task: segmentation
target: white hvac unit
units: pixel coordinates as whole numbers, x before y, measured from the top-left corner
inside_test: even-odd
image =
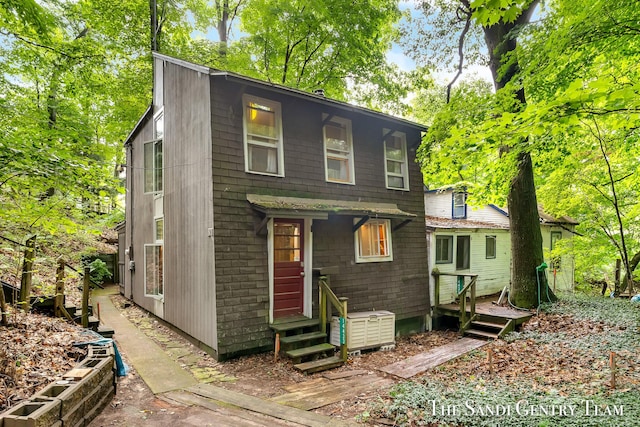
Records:
[[[395,314],[388,311],[369,311],[367,312],[360,312],[348,313],[345,326],[347,335],[347,347],[349,351],[379,347],[395,343]],[[330,339],[331,344],[335,346],[340,346],[340,319],[336,316],[332,317]]]

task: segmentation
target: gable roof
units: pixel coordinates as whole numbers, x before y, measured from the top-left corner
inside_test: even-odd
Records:
[[[428,228],[437,229],[483,229],[506,230],[510,229],[508,225],[464,219],[452,219],[425,215],[425,224]]]
[[[344,110],[358,113],[370,116],[387,121],[397,122],[397,123],[423,131],[427,131],[427,126],[366,108],[357,106],[344,102],[328,98],[322,95],[308,92],[264,81],[227,71],[219,70],[155,52],[152,57],[202,73],[253,86],[308,100],[314,102],[327,105]]]
[[[558,224],[577,225],[580,223],[573,218],[566,216],[554,217],[543,210],[542,206],[538,205],[538,212],[541,224],[549,224],[547,225]],[[500,208],[494,205],[490,204],[489,206],[501,213],[507,217],[509,217],[508,208]]]

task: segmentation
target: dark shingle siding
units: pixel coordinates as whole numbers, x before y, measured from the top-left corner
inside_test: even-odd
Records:
[[[269,299],[269,285],[266,236],[254,234],[261,217],[251,209],[246,199],[246,193],[282,194],[306,197],[397,203],[399,208],[423,217],[424,211],[421,176],[417,165],[410,159],[410,181],[414,192],[387,190],[385,186],[382,128],[388,128],[389,124],[369,117],[335,111],[336,115],[352,120],[356,185],[344,185],[325,182],[322,134],[322,113],[331,113],[329,107],[252,88],[248,90],[251,94],[281,103],[284,141],[285,178],[244,173],[244,159],[241,86],[212,78],[212,109],[214,212],[219,350],[221,356],[272,345],[273,337],[268,325]],[[428,277],[424,223],[418,219],[392,234],[394,262],[355,264],[353,218],[331,216],[328,221],[314,221],[313,266],[339,265],[340,273],[330,280],[337,295],[349,297],[349,311],[391,310],[400,318],[424,316],[428,309]],[[417,131],[400,126],[396,129],[406,132],[408,142],[419,138]]]

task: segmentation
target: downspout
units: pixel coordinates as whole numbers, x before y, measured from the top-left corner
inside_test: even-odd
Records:
[[[129,213],[129,218],[125,218],[125,232],[128,237],[127,248],[128,261],[126,264],[126,269],[128,270],[129,282],[129,295],[125,295],[125,297],[133,301],[133,277],[135,270],[131,268],[131,262],[134,261],[132,256],[133,246],[134,217],[133,213],[134,199],[135,192],[134,191],[134,171],[133,146],[130,139],[124,144],[127,151],[127,162],[128,166],[127,171],[127,179],[130,185],[127,189],[129,196],[129,202],[126,206],[125,211]],[[126,282],[125,284],[125,291],[126,289]],[[127,234],[127,228],[129,229]]]

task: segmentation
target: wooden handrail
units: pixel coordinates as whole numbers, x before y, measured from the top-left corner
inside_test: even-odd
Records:
[[[327,317],[327,299],[336,308],[340,316],[340,349],[341,359],[346,362],[348,357],[347,342],[347,330],[346,326],[347,314],[347,298],[344,297],[338,298],[330,287],[329,282],[330,284],[329,276],[325,275],[321,275],[318,282],[319,286],[319,314],[322,333],[326,333]]]
[[[476,291],[477,275],[470,275],[471,281],[460,290],[457,295],[458,295],[460,302],[460,333],[464,333],[476,316]],[[469,290],[470,292],[470,313],[469,318],[467,321],[466,306],[466,295]]]
[[[460,333],[463,333],[469,326],[476,316],[476,287],[478,275],[472,274],[443,273],[436,269],[433,269],[432,274],[435,278],[435,296],[434,306],[436,309],[439,304],[439,291],[440,283],[439,276],[451,276],[461,278],[469,277],[471,280],[463,286],[461,290],[457,292],[457,297],[459,300],[460,314],[459,312]],[[469,319],[467,319],[466,307],[467,299],[467,293],[469,293],[470,301],[470,312]]]
[[[72,266],[66,263],[64,263],[64,265],[65,267],[70,269],[78,274],[84,281],[84,273],[79,271]],[[92,284],[100,288],[100,289],[104,289],[104,286],[101,285],[96,282],[92,279],[90,278],[89,280],[91,284]]]

